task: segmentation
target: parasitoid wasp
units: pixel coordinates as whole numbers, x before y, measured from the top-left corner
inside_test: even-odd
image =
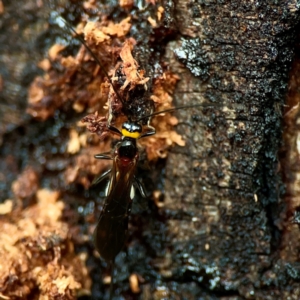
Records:
[[[153,112],[154,106],[150,99],[146,100],[150,102],[146,109],[142,107],[143,113],[141,117],[134,113],[129,104],[132,106],[130,99],[124,99],[124,93],[130,94],[129,89],[125,90],[121,96],[119,91],[123,81],[115,83],[112,79],[95,53],[88,45],[64,19],[60,19],[68,30],[73,33],[86,49],[97,63],[107,78],[115,96],[121,104],[123,113],[127,119],[122,125],[121,130],[111,124],[114,116],[110,105],[106,126],[106,130],[117,135],[121,138],[114,147],[112,151],[95,155],[95,159],[108,160],[112,160],[112,168],[104,173],[94,180],[93,184],[97,184],[103,180],[108,178],[108,184],[106,190],[106,197],[104,205],[99,217],[97,223],[94,233],[94,240],[95,246],[100,255],[111,267],[110,300],[113,298],[114,290],[114,284],[113,280],[115,259],[125,245],[128,231],[128,223],[131,210],[131,206],[134,196],[134,187],[137,188],[142,196],[146,196],[143,186],[136,176],[136,171],[140,153],[137,144],[137,140],[143,138],[156,134],[155,128],[150,125],[151,119],[153,116],[181,109],[186,109],[196,107],[206,107],[213,106],[213,104],[202,104],[190,105]],[[120,69],[114,73],[121,72]],[[121,77],[117,75],[117,80]],[[148,127],[144,131],[144,126]],[[135,105],[139,107],[140,103]]]

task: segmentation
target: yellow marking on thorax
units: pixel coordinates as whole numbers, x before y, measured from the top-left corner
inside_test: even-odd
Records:
[[[136,131],[137,132],[130,132],[127,130],[123,128],[121,131],[121,132],[123,136],[132,138],[137,139],[140,137],[140,132]]]

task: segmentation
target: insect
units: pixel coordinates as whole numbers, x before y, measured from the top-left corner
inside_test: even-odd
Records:
[[[155,134],[155,129],[150,126],[150,130],[143,133],[141,124],[139,124],[141,120],[133,122],[123,122],[121,131],[115,127],[109,125],[109,130],[121,136],[121,140],[115,146],[112,153],[106,153],[95,155],[95,159],[109,159],[113,161],[112,169],[104,173],[94,183],[98,183],[109,176],[109,183],[107,189],[107,195],[104,206],[100,214],[94,233],[94,243],[101,257],[111,264],[111,274],[110,299],[113,297],[113,280],[114,264],[115,258],[123,248],[126,241],[128,229],[128,219],[130,214],[131,206],[134,197],[133,184],[138,188],[142,196],[147,197],[142,184],[135,176],[136,169],[139,158],[139,152],[137,146],[137,140],[141,138],[147,137]],[[163,111],[154,113],[148,117],[162,113],[167,111]],[[180,109],[184,109],[195,106],[185,106]],[[169,111],[176,110],[171,108]]]
[[[116,127],[109,127],[113,132],[119,134],[123,138],[115,145],[112,155],[102,154],[95,155],[96,159],[113,159],[113,164],[112,169],[104,173],[97,182],[109,176],[109,183],[107,189],[107,197],[102,211],[99,218],[94,234],[94,242],[96,247],[102,258],[111,264],[112,268],[110,295],[110,299],[112,299],[113,291],[113,276],[114,262],[115,258],[122,249],[126,240],[128,228],[128,218],[130,213],[132,200],[134,196],[133,189],[134,182],[144,198],[145,194],[143,187],[139,181],[135,176],[136,169],[139,158],[139,152],[137,147],[136,140],[154,133],[153,131],[148,133],[142,134],[142,127],[137,123],[123,122],[121,133]]]
[[[111,106],[109,108],[108,119],[106,123],[106,130],[117,135],[121,138],[114,147],[112,152],[108,152],[96,155],[95,159],[112,160],[112,168],[104,173],[94,181],[94,185],[105,179],[109,179],[106,191],[106,199],[95,229],[94,236],[94,243],[100,255],[105,261],[111,265],[111,275],[110,294],[109,299],[113,299],[113,294],[114,284],[113,280],[115,259],[125,245],[128,231],[128,222],[131,210],[131,206],[134,196],[134,186],[138,189],[144,198],[146,194],[143,187],[135,175],[139,158],[139,151],[137,145],[137,140],[143,138],[156,134],[155,128],[150,125],[151,118],[156,115],[181,109],[186,109],[194,107],[213,106],[210,104],[200,104],[184,106],[153,112],[153,107],[148,99],[138,103],[132,104],[131,99],[124,99],[124,93],[128,93],[130,98],[135,96],[128,90],[120,94],[120,88],[121,84],[113,82],[100,60],[83,39],[79,37],[75,30],[64,21],[63,21],[66,26],[81,42],[90,54],[99,65],[107,78],[116,98],[118,99],[122,106],[123,114],[128,118],[122,125],[121,131],[111,123],[114,117]],[[134,110],[142,112],[142,116],[138,117]],[[145,107],[142,103],[147,103],[148,100],[151,105]],[[148,127],[144,131],[144,126]]]

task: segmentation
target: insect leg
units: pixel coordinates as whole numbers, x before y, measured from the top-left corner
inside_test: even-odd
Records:
[[[134,185],[139,191],[142,197],[145,198],[147,197],[146,194],[144,186],[140,180],[135,176],[134,177]]]
[[[108,123],[108,125],[107,126],[110,131],[120,136],[122,136],[122,132],[121,134],[120,130],[113,126]]]
[[[115,127],[111,125],[111,122],[113,118],[113,113],[112,115],[111,107],[109,107],[109,110],[107,123],[107,127],[111,132],[116,134],[120,136],[122,136],[122,134],[119,129],[118,129]]]
[[[112,156],[111,152],[106,152],[104,153],[96,154],[94,157],[97,159],[112,160],[113,159]]]
[[[151,117],[150,117],[147,122],[147,126],[149,130],[144,133],[141,137],[145,137],[153,135],[156,133],[156,129],[152,126],[150,125],[151,119]],[[152,111],[153,113],[153,110]]]
[[[131,186],[130,195],[130,199],[134,199],[135,195],[135,191],[134,186]]]
[[[111,174],[111,169],[101,174],[100,176],[96,177],[95,178],[92,183],[91,185],[95,185],[100,183],[101,182]]]
[[[155,134],[156,132],[155,128],[152,126],[148,125],[149,130],[148,130],[141,135],[140,138],[151,136]]]

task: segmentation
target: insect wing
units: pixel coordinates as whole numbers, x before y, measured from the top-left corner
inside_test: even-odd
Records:
[[[116,256],[122,249],[126,240],[128,228],[128,217],[130,212],[132,199],[130,195],[133,183],[134,175],[138,158],[138,153],[135,158],[131,160],[125,167],[117,155],[113,161],[113,166],[110,179],[107,198],[103,209],[100,215],[94,234],[95,245],[102,258],[110,262],[114,260]]]

